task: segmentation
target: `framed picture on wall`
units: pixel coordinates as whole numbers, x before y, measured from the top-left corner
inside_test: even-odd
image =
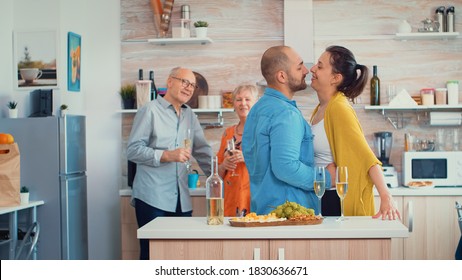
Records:
[[[41,31],[15,31],[13,35],[14,45],[13,49],[14,53],[14,83],[15,89],[52,88],[58,88],[58,65],[57,60],[58,56],[57,51],[57,32],[53,30],[45,30]]]
[[[81,73],[81,36],[72,32],[68,32],[68,42],[67,65],[68,87],[68,91],[76,91],[76,92],[80,91]]]

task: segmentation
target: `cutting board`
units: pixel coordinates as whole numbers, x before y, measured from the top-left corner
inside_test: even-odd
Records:
[[[202,75],[196,72],[193,72],[196,78],[196,83],[198,87],[194,91],[193,95],[189,101],[186,103],[192,108],[198,108],[198,97],[202,95],[208,95],[208,91],[209,89],[207,81]]]
[[[234,227],[257,227],[278,226],[286,226],[307,225],[314,225],[321,224],[323,221],[322,217],[321,219],[317,219],[302,221],[286,220],[282,221],[266,222],[245,222],[235,221],[229,220],[230,225]]]

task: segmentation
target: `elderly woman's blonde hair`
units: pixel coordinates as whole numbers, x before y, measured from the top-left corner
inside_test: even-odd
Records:
[[[258,98],[259,91],[257,86],[249,84],[243,84],[245,85],[240,85],[234,89],[232,96],[232,98],[233,102],[234,102],[237,95],[238,94],[243,91],[246,90],[248,90],[255,99],[256,101]]]

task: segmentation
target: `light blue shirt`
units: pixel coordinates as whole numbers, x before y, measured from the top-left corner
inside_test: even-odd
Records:
[[[134,120],[127,147],[127,159],[137,163],[137,170],[133,185],[132,197],[137,198],[154,207],[169,212],[175,212],[177,204],[178,195],[180,195],[181,208],[182,212],[192,211],[192,204],[187,182],[187,171],[185,163],[173,162],[160,162],[161,156],[165,150],[174,150],[182,146],[185,138],[187,129],[191,128],[192,148],[192,154],[206,175],[210,176],[212,150],[204,136],[203,130],[196,116],[189,106],[185,105],[181,106],[181,113],[179,117],[171,104],[160,96],[155,100],[151,101],[138,110]]]
[[[316,213],[319,213],[318,199],[313,190],[314,170],[314,161],[313,138],[310,127],[297,107],[296,102],[287,98],[281,92],[267,87],[264,94],[251,109],[246,121],[242,141],[242,150],[250,177],[251,193],[251,211],[260,214],[266,214],[270,212],[277,206],[287,201],[296,202],[306,207],[315,209]]]

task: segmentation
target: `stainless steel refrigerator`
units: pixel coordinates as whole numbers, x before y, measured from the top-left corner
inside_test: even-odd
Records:
[[[38,259],[54,260],[61,259],[88,259],[87,190],[86,161],[86,147],[85,116],[67,115],[63,118],[50,117],[7,119],[0,119],[0,131],[12,134],[18,144],[21,157],[21,184],[30,187],[30,200],[44,200],[45,204],[37,208],[37,218],[40,224],[39,242],[37,246],[37,253]]]

